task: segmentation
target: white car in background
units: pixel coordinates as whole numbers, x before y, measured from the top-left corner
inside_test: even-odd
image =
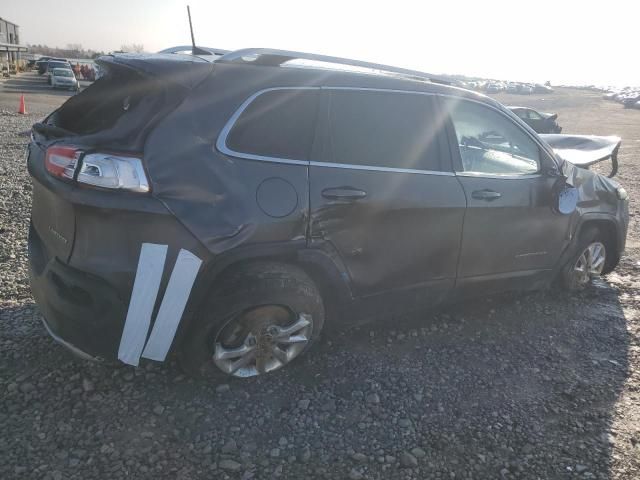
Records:
[[[79,83],[75,76],[73,70],[65,68],[55,68],[51,73],[51,84],[53,88],[65,88],[73,90],[79,90]]]

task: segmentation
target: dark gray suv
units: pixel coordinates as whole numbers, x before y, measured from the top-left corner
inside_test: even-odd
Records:
[[[141,357],[162,362],[173,351],[190,373],[246,377],[279,369],[308,349],[323,328],[425,307],[474,294],[541,288],[556,282],[574,290],[616,267],[624,248],[628,218],[626,193],[617,183],[586,168],[591,163],[615,157],[621,140],[614,137],[571,137],[558,135],[545,141],[503,106],[487,97],[447,85],[446,81],[424,73],[336,58],[281,51],[255,49],[228,53],[211,62],[187,54],[106,56],[98,60],[106,75],[33,127],[27,166],[33,179],[33,207],[29,243],[32,289],[50,335],[83,357],[138,365]]]

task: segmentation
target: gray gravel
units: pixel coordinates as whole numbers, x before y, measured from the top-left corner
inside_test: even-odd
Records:
[[[0,112],[0,476],[4,479],[162,479],[255,479],[270,478],[385,479],[640,478],[640,354],[638,253],[633,246],[618,272],[585,293],[571,296],[548,292],[486,299],[331,336],[287,370],[260,378],[215,385],[190,381],[172,362],[114,369],[76,361],[45,335],[26,281],[26,238],[31,190],[22,157],[26,139],[16,135],[39,117],[35,114],[25,117]],[[630,182],[628,190],[640,194],[637,183]]]

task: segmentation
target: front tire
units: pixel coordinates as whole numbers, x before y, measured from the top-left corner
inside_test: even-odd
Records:
[[[249,377],[268,373],[282,368],[307,351],[320,335],[324,321],[324,307],[319,290],[309,276],[298,267],[272,262],[256,262],[235,268],[216,283],[211,295],[194,319],[178,352],[179,363],[187,373],[195,377],[221,379],[226,376]]]
[[[605,267],[607,259],[607,253],[606,244],[599,230],[594,227],[589,227],[582,232],[579,238],[577,245],[576,252],[567,263],[562,272],[562,284],[567,290],[574,291],[578,291],[582,290],[588,286],[594,278],[598,278]]]

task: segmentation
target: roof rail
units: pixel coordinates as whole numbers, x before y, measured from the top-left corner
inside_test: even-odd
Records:
[[[164,49],[158,52],[164,54],[185,52],[186,51],[192,51],[193,47],[192,45],[185,45],[181,46],[177,46]],[[209,47],[205,47],[197,46],[196,48],[206,51],[213,55],[217,55],[222,56],[231,52],[228,50],[220,49]]]
[[[350,66],[373,70],[383,73],[390,73],[405,77],[412,79],[423,80],[427,80],[434,83],[440,83],[449,85],[453,83],[453,80],[419,71],[407,69],[357,60],[314,54],[300,52],[260,48],[248,48],[230,52],[217,59],[216,63],[246,62],[254,65],[273,66],[279,66],[289,61],[296,60],[305,60],[326,63]]]

